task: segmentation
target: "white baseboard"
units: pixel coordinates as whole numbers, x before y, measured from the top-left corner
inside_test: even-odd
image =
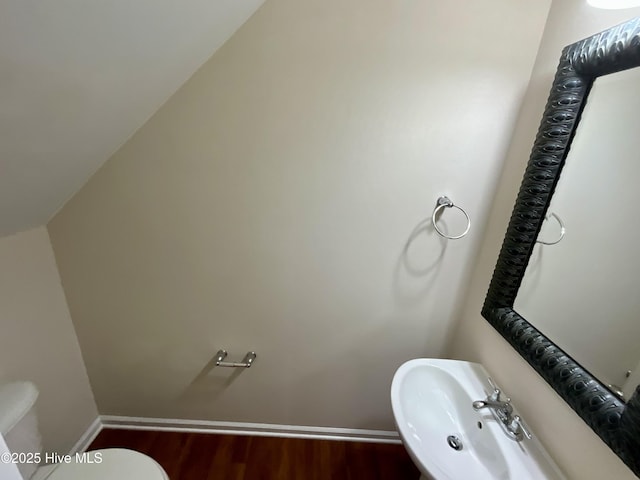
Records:
[[[92,423],[72,448],[69,455],[74,455],[77,453],[81,453],[85,452],[88,447],[93,441],[101,431],[103,429],[103,425],[102,421],[100,417],[97,417]]]
[[[353,429],[326,427],[300,426],[271,424],[196,420],[135,417],[102,415],[100,419],[102,428],[140,430],[224,434],[313,439],[352,441],[395,444],[401,443],[398,433],[393,431]]]

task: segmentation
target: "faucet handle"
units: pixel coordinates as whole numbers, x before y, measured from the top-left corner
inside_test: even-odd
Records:
[[[523,419],[518,415],[514,415],[510,423],[509,428],[513,433],[517,435],[521,432],[528,440],[532,439],[532,434],[525,425]]]
[[[489,399],[493,400],[494,401],[500,401],[501,393],[502,393],[498,386],[495,384],[491,377],[488,377],[488,382],[492,388],[493,390],[492,394],[489,395]],[[507,401],[511,401],[508,398]]]

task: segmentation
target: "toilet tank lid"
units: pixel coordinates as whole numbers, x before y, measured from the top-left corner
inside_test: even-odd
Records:
[[[5,436],[25,415],[33,406],[38,396],[38,391],[36,387],[32,382],[26,381],[21,381],[17,382],[13,382],[0,385],[0,433]]]

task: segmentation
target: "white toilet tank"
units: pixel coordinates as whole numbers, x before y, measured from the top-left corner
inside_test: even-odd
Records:
[[[39,392],[32,382],[13,382],[0,385],[0,431],[9,449],[14,454],[30,455],[42,453],[41,439],[34,407]],[[38,468],[38,464],[21,461],[17,465],[21,475],[26,480],[30,479]]]

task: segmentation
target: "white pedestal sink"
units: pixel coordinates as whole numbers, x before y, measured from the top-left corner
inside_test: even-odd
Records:
[[[462,361],[439,359],[416,359],[405,363],[395,373],[391,389],[392,408],[398,429],[406,449],[421,472],[424,480],[523,480],[566,479],[535,437],[518,442],[509,438],[488,409],[475,411],[472,406],[473,401],[485,399],[492,390],[487,380],[489,375],[480,364]]]

